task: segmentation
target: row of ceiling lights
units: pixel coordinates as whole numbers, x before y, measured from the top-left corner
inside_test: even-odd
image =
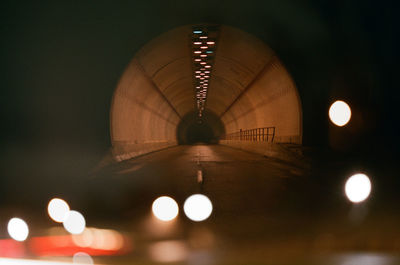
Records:
[[[192,39],[193,61],[195,93],[195,97],[198,114],[199,118],[201,118],[205,107],[211,74],[211,70],[213,63],[214,55],[216,44],[216,38],[211,37],[208,30],[205,26],[204,28],[199,28],[193,29]]]

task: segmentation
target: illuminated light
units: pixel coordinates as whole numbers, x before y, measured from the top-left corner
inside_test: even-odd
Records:
[[[185,243],[175,240],[168,240],[170,241],[165,241],[153,243],[149,248],[149,254],[152,260],[159,262],[177,262],[185,260],[188,256],[188,249]],[[201,114],[198,115],[201,116]]]
[[[205,71],[205,73],[210,73],[210,71]]]
[[[200,54],[202,52],[198,50],[197,50],[193,52],[196,54]]]
[[[207,44],[210,45],[214,45],[216,43],[213,41],[207,41]]]
[[[203,43],[200,41],[196,41],[195,40],[194,45],[201,45]]]
[[[68,262],[52,261],[39,260],[25,259],[20,259],[4,258],[0,258],[0,264],[3,265],[67,265],[71,264],[70,265],[76,264],[74,265],[89,265],[86,263],[72,263]]]
[[[25,221],[19,218],[13,218],[9,220],[7,228],[8,230],[8,232],[11,238],[17,241],[25,241],[27,238],[29,234],[29,230],[28,226]]]
[[[64,228],[70,233],[73,234],[80,234],[84,231],[86,224],[85,218],[84,218],[82,214],[77,211],[75,211],[73,210],[69,212],[66,219],[63,223]]]
[[[211,76],[206,75],[208,76],[204,76],[205,78],[209,78]]]
[[[187,198],[184,204],[184,211],[186,216],[193,221],[201,221],[205,220],[211,215],[213,208],[212,204],[208,197],[204,195],[200,194],[194,194]]]
[[[93,265],[94,263],[92,258],[89,254],[82,252],[77,252],[79,253],[75,253],[73,257],[73,264],[82,264]]]
[[[200,77],[200,80],[204,80],[206,78]]]
[[[194,61],[199,62],[202,60],[198,58],[197,58],[195,59],[194,60]]]
[[[82,251],[92,256],[109,256],[120,255],[131,251],[131,244],[124,236],[113,230],[89,228],[90,234],[85,234],[79,235],[50,236],[44,237],[34,237],[29,240],[29,251],[36,256],[46,257],[53,256],[53,257],[60,256],[71,256],[77,252]],[[88,235],[90,235],[90,238],[84,238]]]
[[[194,77],[199,78],[202,76],[198,75]]]
[[[202,46],[199,48],[203,49],[207,49],[209,47],[207,46]]]
[[[206,74],[202,73],[199,75],[203,76]]]
[[[201,66],[202,65],[208,64],[205,62],[200,62]]]
[[[158,198],[153,202],[152,207],[152,211],[155,217],[163,221],[170,221],[176,218],[178,214],[179,210],[178,204],[177,204],[175,200],[170,197],[166,196],[163,196]]]
[[[209,37],[205,36],[200,36],[200,39],[207,39]]]
[[[211,54],[214,52],[212,51],[206,51],[206,53]]]
[[[205,54],[201,54],[200,57],[204,57],[203,58],[208,56]]]
[[[329,110],[329,115],[331,122],[340,127],[346,125],[349,121],[351,117],[351,110],[349,106],[346,102],[342,101],[338,101],[334,102],[331,106]]]
[[[205,65],[205,68],[211,68],[211,65]]]
[[[4,257],[15,258],[24,257],[26,254],[26,248],[24,243],[22,242],[16,241],[12,239],[0,239],[0,257]]]
[[[201,71],[195,71],[195,73],[201,73]]]
[[[74,243],[75,244],[80,247],[89,247],[92,245],[93,245],[95,239],[93,234],[92,229],[85,229],[82,234],[72,236],[72,240]]]
[[[365,174],[359,173],[352,176],[346,181],[345,188],[345,192],[347,197],[351,202],[355,203],[359,203],[367,199],[370,194],[371,190],[371,184],[370,180]]]
[[[58,198],[55,198],[51,200],[48,205],[48,213],[51,219],[55,221],[55,222],[62,223],[66,218],[70,210],[68,203],[63,200]]]
[[[340,255],[335,258],[336,262],[333,264],[343,265],[392,265],[398,263],[399,260],[396,256],[388,254],[374,253],[369,253],[365,252],[367,253],[358,253],[344,254]],[[331,262],[326,263],[328,264],[332,264]]]
[[[193,33],[196,34],[201,34],[204,32],[201,30],[193,30]],[[200,36],[200,38],[201,38],[201,37]]]

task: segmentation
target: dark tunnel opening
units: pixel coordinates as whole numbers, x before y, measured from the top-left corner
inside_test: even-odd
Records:
[[[225,128],[222,122],[219,117],[212,112],[206,111],[201,119],[198,118],[197,112],[191,112],[185,115],[178,125],[177,130],[177,138],[178,144],[194,144],[199,143],[214,144],[218,144],[220,139],[225,133]]]

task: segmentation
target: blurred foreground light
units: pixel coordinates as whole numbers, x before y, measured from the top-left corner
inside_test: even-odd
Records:
[[[19,218],[12,218],[8,223],[8,232],[11,238],[12,238],[17,241],[25,241],[28,236],[29,232],[29,230],[28,226],[25,221]]]
[[[74,253],[73,260],[73,264],[82,264],[93,265],[94,263],[92,257],[88,254],[83,252],[79,252],[75,254]]]
[[[157,262],[177,262],[185,260],[188,256],[188,250],[187,246],[183,242],[175,240],[172,240],[168,241],[164,241],[153,243],[153,244],[149,246],[149,254],[152,260],[156,261]]]
[[[359,203],[367,199],[370,194],[371,190],[371,183],[368,177],[364,174],[359,173],[352,176],[348,179],[345,185],[345,191],[346,195],[351,202],[355,203]]]
[[[65,220],[63,223],[64,228],[70,233],[73,234],[80,234],[84,231],[86,224],[85,218],[84,218],[82,214],[76,211],[72,210],[73,211],[69,211]]]
[[[328,264],[351,265],[392,265],[399,264],[399,259],[395,255],[375,253],[369,253],[365,252],[367,253],[355,253],[339,255],[334,258],[335,263],[333,263],[329,262]]]
[[[194,194],[187,198],[184,204],[184,211],[187,217],[193,221],[201,221],[205,220],[211,215],[213,208],[212,204],[208,197],[204,195],[200,194]]]
[[[154,215],[155,216],[159,219],[163,221],[169,221],[174,219],[178,215],[179,209],[178,205],[175,200],[170,197],[166,196],[163,196],[158,198],[153,202],[152,207],[152,211]]]
[[[51,200],[48,205],[48,213],[51,218],[52,219],[56,222],[63,223],[66,218],[70,210],[70,208],[68,204],[64,200],[57,198],[55,198]]]
[[[331,122],[340,127],[346,125],[349,121],[351,117],[351,110],[349,106],[346,102],[342,101],[338,101],[334,102],[331,106],[329,110],[329,115]]]
[[[91,247],[93,244],[95,239],[94,236],[94,229],[90,228],[85,228],[83,232],[81,234],[75,235],[72,236],[72,240],[74,243],[76,245],[80,247]]]
[[[26,254],[26,245],[22,242],[16,241],[12,239],[0,239],[0,257],[17,258],[24,257]]]
[[[87,265],[87,263],[72,263],[68,262],[50,261],[39,260],[21,259],[1,258],[0,259],[0,264],[3,265],[66,265],[70,264],[79,265]]]

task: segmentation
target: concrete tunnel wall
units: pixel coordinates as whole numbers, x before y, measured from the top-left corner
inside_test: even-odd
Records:
[[[118,162],[146,153],[177,145],[177,128],[182,117],[195,110],[191,40],[192,26],[183,26],[165,33],[146,44],[135,56],[125,71],[114,92],[111,110],[111,135],[113,156]],[[301,104],[297,89],[289,74],[272,50],[257,38],[240,30],[226,26],[220,26],[206,107],[207,111],[211,112],[221,119],[227,134],[247,129],[276,126],[275,143],[302,143],[302,119]],[[221,141],[221,143],[238,147],[238,144],[231,141]],[[240,148],[246,149],[246,143],[241,143]],[[253,146],[248,150],[254,150]]]

